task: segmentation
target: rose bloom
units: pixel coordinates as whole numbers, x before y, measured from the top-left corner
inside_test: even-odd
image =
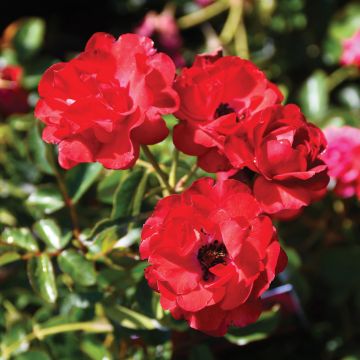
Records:
[[[29,110],[28,99],[28,93],[23,89],[21,85],[21,81],[23,70],[20,66],[8,65],[0,68],[0,114],[5,117],[15,113],[25,113]]]
[[[286,106],[278,105],[270,107],[258,113],[250,119],[242,122],[237,132],[230,137],[225,146],[225,152],[234,168],[247,170],[253,181],[253,193],[267,214],[274,214],[278,213],[280,217],[296,215],[296,210],[308,205],[325,194],[328,181],[327,168],[323,161],[320,157],[326,146],[326,140],[321,130],[307,121],[297,106],[291,104]]]
[[[360,129],[348,126],[338,127],[340,128],[333,127],[325,128],[324,132],[328,142],[328,146],[326,151],[323,156],[323,159],[329,167],[329,174],[334,184],[334,193],[341,197],[346,198],[356,195],[360,200]]]
[[[55,64],[46,71],[39,84],[39,94],[41,98],[36,106],[35,115],[46,124],[43,134],[44,141],[59,145],[59,164],[67,169],[84,162],[101,162],[106,168],[117,169],[125,169],[131,167],[138,158],[140,144],[154,144],[163,140],[168,134],[168,129],[161,115],[174,112],[178,106],[178,96],[172,88],[175,71],[175,67],[171,59],[165,54],[156,52],[151,39],[133,34],[121,35],[117,41],[110,34],[96,33],[89,39],[84,52],[69,62]]]
[[[170,196],[160,200],[154,212],[144,225],[141,237],[140,252],[142,259],[148,259],[150,265],[146,270],[145,275],[150,286],[160,294],[160,303],[164,309],[169,310],[176,319],[185,318],[191,327],[214,336],[221,336],[225,334],[229,325],[244,326],[257,320],[262,310],[260,296],[269,286],[275,275],[284,269],[287,259],[277,240],[275,229],[269,217],[262,214],[262,210],[247,186],[236,180],[226,180],[215,183],[213,179],[203,177],[181,194]]]
[[[197,56],[193,66],[182,70],[181,74],[177,77],[174,86],[181,99],[179,111],[174,114],[181,121],[174,129],[173,137],[175,146],[184,153],[198,157],[198,165],[203,169],[209,172],[213,172],[229,170],[231,166],[224,153],[224,144],[228,136],[238,127],[239,123],[252,116],[257,112],[271,105],[282,102],[282,96],[276,86],[268,81],[263,73],[251,62],[235,56],[229,56],[221,57],[220,51],[217,54]]]
[[[352,37],[343,41],[342,46],[343,46],[342,53],[340,60],[341,64],[346,65],[354,65],[360,68],[360,28]]]
[[[136,34],[153,38],[159,49],[169,55],[173,60],[177,67],[181,67],[185,65],[185,61],[180,51],[183,43],[172,9],[167,8],[159,14],[153,11],[148,12],[139,27],[134,30]]]

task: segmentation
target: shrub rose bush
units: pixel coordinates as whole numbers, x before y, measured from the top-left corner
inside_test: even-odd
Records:
[[[208,358],[347,359],[358,358],[360,273],[359,221],[360,199],[360,94],[356,44],[359,32],[360,6],[352,2],[345,6],[339,0],[326,8],[326,16],[318,17],[324,9],[323,3],[309,5],[307,1],[193,0],[165,2],[122,0],[99,4],[88,2],[81,16],[62,5],[55,15],[45,2],[41,9],[44,18],[24,16],[7,25],[0,38],[0,357],[5,360],[62,359],[132,359],[167,360]],[[121,36],[95,32],[101,29]],[[19,15],[29,11],[21,5]]]

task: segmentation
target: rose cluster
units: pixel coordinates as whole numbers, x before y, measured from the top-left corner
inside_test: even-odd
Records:
[[[117,41],[109,34],[97,33],[90,39],[84,51],[74,59],[66,63],[55,64],[46,71],[39,85],[40,98],[35,111],[36,115],[45,125],[43,140],[58,145],[60,165],[67,169],[83,162],[99,162],[110,169],[127,169],[133,166],[138,158],[140,146],[159,143],[166,138],[169,132],[161,115],[174,114],[179,121],[173,130],[173,144],[183,153],[197,157],[199,168],[218,175],[218,181],[208,178],[199,179],[188,189],[160,200],[152,216],[147,220],[142,232],[140,255],[150,263],[145,275],[150,286],[160,294],[161,305],[177,319],[186,319],[191,327],[213,335],[224,335],[230,325],[243,326],[256,321],[261,311],[261,296],[275,277],[286,265],[286,256],[281,249],[270,216],[289,217],[323,195],[328,181],[327,168],[322,157],[327,143],[321,130],[307,121],[296,105],[282,105],[282,94],[253,63],[235,56],[222,56],[221,52],[197,56],[193,65],[175,74],[175,66],[170,57],[155,50],[152,41],[147,37],[131,34],[121,35]]]

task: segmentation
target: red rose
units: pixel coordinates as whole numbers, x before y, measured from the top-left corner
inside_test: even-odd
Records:
[[[160,293],[160,301],[163,308],[169,310],[176,319],[185,318],[191,327],[213,335],[220,336],[225,334],[229,325],[244,326],[257,320],[261,310],[260,295],[267,289],[277,273],[283,270],[286,264],[286,256],[282,251],[277,240],[275,229],[269,217],[262,214],[258,203],[251,194],[247,186],[236,180],[224,180],[215,184],[213,179],[203,177],[181,194],[170,196],[160,200],[153,214],[144,225],[140,250],[142,260],[147,258],[150,264],[145,274],[150,286]]]
[[[82,162],[101,162],[106,168],[123,169],[131,167],[138,158],[140,144],[152,144],[162,141],[169,133],[161,114],[173,113],[178,108],[178,96],[172,88],[175,71],[174,64],[166,54],[157,53],[153,46],[153,42],[148,38],[132,34],[121,35],[117,41],[110,34],[96,33],[88,42],[84,52],[69,62],[55,64],[46,71],[39,84],[40,99],[36,107],[35,115],[47,125],[43,133],[43,139],[47,142],[59,144],[59,161],[61,166],[68,169]]]
[[[221,57],[221,53],[214,55],[206,55],[198,56],[191,68],[183,69],[181,73],[176,79],[174,87],[178,92],[181,100],[179,111],[174,114],[180,119],[180,123],[174,129],[174,145],[184,153],[198,157],[198,163],[200,167],[209,172],[214,172],[227,170],[231,167],[223,152],[225,139],[238,127],[240,123],[260,110],[282,101],[282,96],[276,86],[268,81],[263,73],[251,62],[235,56],[229,56]]]
[[[290,105],[284,106],[276,105],[259,112],[251,119],[243,122],[241,128],[226,141],[225,152],[234,167],[240,169],[246,168],[254,176],[253,193],[265,211],[270,214],[278,213],[282,216],[291,215],[293,211],[309,204],[323,195],[326,191],[326,186],[329,180],[326,166],[320,157],[326,146],[326,140],[321,130],[315,126],[307,122],[297,105]]]
[[[15,113],[26,113],[29,109],[28,100],[28,93],[22,88],[21,83],[22,74],[23,70],[20,66],[8,65],[0,69],[0,114],[5,117]]]

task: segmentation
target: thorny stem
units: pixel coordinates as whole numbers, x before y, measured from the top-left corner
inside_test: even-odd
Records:
[[[106,321],[102,319],[100,319],[96,321],[84,322],[80,322],[67,324],[63,324],[51,327],[45,328],[41,328],[38,326],[34,326],[33,331],[29,334],[19,340],[12,343],[8,346],[2,347],[2,359],[6,360],[10,358],[11,354],[18,349],[22,342],[30,342],[36,339],[42,340],[44,338],[48,336],[66,332],[81,331],[96,333],[112,332],[113,328],[111,324]]]
[[[178,26],[182,29],[186,29],[195,26],[208,20],[218,15],[223,12],[229,8],[229,2],[224,0],[219,0],[204,8],[179,18],[178,21]]]
[[[158,174],[163,186],[166,188],[166,195],[168,195],[174,193],[174,189],[171,187],[169,183],[166,175],[162,170],[159,165],[156,159],[150,150],[147,145],[141,145],[142,149],[146,157],[150,163],[157,174]]]

